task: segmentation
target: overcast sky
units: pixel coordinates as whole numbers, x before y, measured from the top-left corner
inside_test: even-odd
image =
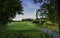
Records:
[[[23,8],[24,12],[23,10],[24,15],[19,15],[17,14],[15,18],[12,20],[20,20],[26,18],[31,18],[35,19],[36,11],[36,9],[39,9],[42,4],[39,3],[35,4],[34,3],[32,0],[21,0],[23,1],[22,4]]]

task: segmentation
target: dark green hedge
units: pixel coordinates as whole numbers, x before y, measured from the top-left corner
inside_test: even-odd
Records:
[[[32,21],[32,23],[39,24],[40,21],[39,20],[36,20]]]

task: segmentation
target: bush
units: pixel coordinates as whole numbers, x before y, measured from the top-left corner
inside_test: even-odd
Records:
[[[35,20],[31,23],[35,23],[37,24],[41,21]]]
[[[40,24],[42,25],[47,21],[41,21]]]
[[[48,21],[47,20],[46,25],[50,25],[51,27],[52,23],[53,22]]]

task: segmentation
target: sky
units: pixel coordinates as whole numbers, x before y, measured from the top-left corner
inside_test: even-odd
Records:
[[[38,3],[34,4],[33,0],[22,0],[22,5],[24,12],[23,10],[24,15],[19,15],[17,14],[15,18],[12,20],[19,20],[27,18],[30,18],[35,19],[36,17],[35,18],[36,13],[36,9],[39,9],[40,7],[43,3],[39,4],[41,3]]]

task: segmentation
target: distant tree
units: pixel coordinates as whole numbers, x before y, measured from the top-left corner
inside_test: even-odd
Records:
[[[39,24],[40,21],[38,20],[33,20],[32,23]]]
[[[23,2],[20,0],[0,0],[0,26],[4,24],[4,25],[8,23],[9,22],[11,22],[9,21],[15,17],[17,13],[20,14],[24,14],[22,13],[23,9],[21,8],[23,8],[21,3]]]
[[[48,12],[47,9],[43,8],[39,9],[37,9],[36,14],[36,19],[44,19],[46,18]],[[40,17],[41,18],[39,18],[39,17]]]
[[[27,18],[26,19],[22,19],[22,21],[33,21],[33,19]]]

